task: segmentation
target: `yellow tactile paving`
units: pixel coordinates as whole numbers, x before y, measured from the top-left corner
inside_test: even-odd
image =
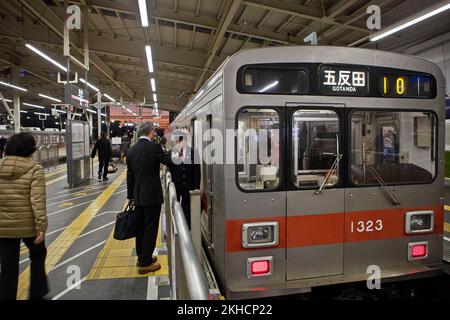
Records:
[[[445,232],[449,232],[450,234],[450,223],[444,223],[444,230]]]
[[[72,245],[94,217],[101,209],[126,178],[126,171],[114,180],[109,187],[76,218],[51,244],[48,248],[48,251],[46,263],[46,269],[48,273],[53,268]],[[28,296],[30,272],[29,267],[21,273],[19,278],[18,299],[26,299]]]
[[[168,275],[168,262],[167,255],[158,256],[158,261],[161,265],[161,269],[156,272],[149,273],[144,275],[140,275],[136,266],[137,261],[137,257],[132,254],[135,247],[135,239],[132,239],[124,241],[118,241],[113,238],[113,232],[112,232],[102,250],[99,254],[86,280],[102,280],[109,279],[132,278],[155,276],[161,276]],[[161,222],[160,224],[156,246],[159,249],[162,245],[162,241]]]
[[[444,205],[444,210],[446,211],[450,211],[450,206],[448,205]]]

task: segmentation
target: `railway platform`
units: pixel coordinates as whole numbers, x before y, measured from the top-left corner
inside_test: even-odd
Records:
[[[50,287],[49,299],[58,300],[164,300],[170,297],[167,262],[167,248],[160,229],[155,252],[162,267],[158,272],[142,276],[137,272],[134,240],[121,242],[112,239],[112,233],[117,213],[123,209],[126,202],[126,169],[122,167],[114,174],[110,175],[110,182],[99,182],[93,179],[85,185],[72,189],[67,189],[66,172],[64,164],[55,170],[46,173],[47,183],[47,205],[49,224],[46,241],[48,252],[46,265]],[[18,299],[27,299],[29,262],[27,249],[23,246],[21,251]]]

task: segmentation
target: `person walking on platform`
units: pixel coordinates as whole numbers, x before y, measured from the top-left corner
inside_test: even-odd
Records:
[[[126,159],[127,165],[127,197],[135,206],[135,210],[137,217],[136,244],[136,250],[138,257],[138,273],[143,274],[159,270],[161,267],[156,258],[153,254],[156,244],[161,208],[163,201],[163,196],[160,178],[160,164],[171,165],[172,162],[170,154],[164,152],[160,145],[154,142],[155,134],[153,123],[145,122],[139,127],[138,132],[139,140],[129,151]]]
[[[4,151],[6,143],[7,143],[7,139],[6,138],[2,136],[1,138],[0,136],[0,159],[3,158]]]
[[[179,159],[178,164],[174,164],[169,167],[172,179],[175,185],[177,194],[177,201],[181,200],[181,204],[189,229],[191,228],[190,192],[192,190],[200,189],[201,173],[200,163],[195,163],[194,153],[191,147],[184,145],[183,136],[180,136],[174,149],[174,153]]]
[[[36,149],[36,142],[31,134],[23,132],[11,136],[6,146],[6,156],[0,160],[0,257],[1,266],[0,287],[0,300],[16,300],[19,274],[20,244],[22,239],[30,253],[31,267],[30,291],[29,296],[30,300],[40,300],[49,292],[45,268],[45,262],[47,251],[45,244],[45,235],[47,227],[46,198],[46,183],[43,168],[31,158]]]
[[[112,154],[112,146],[110,140],[106,136],[106,132],[101,132],[100,138],[94,146],[91,156],[94,159],[98,150],[99,169],[98,174],[99,181],[103,176],[103,181],[108,181],[107,174],[108,176],[108,168],[109,164]]]

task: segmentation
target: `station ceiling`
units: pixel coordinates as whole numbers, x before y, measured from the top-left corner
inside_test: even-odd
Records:
[[[76,1],[56,0],[2,0],[0,7],[0,78],[11,82],[11,66],[19,66],[22,70],[19,83],[30,91],[22,98],[32,103],[39,103],[37,92],[63,98],[63,86],[56,82],[58,69],[25,47],[27,41],[63,64],[63,22],[66,16],[65,5],[72,4],[87,6],[90,54],[91,64],[87,80],[115,99],[130,102],[152,102],[150,79],[144,47],[147,43],[152,47],[159,106],[161,110],[179,111],[225,58],[242,49],[304,44],[303,39],[315,30],[318,34],[319,44],[358,47],[371,47],[400,52],[422,41],[444,34],[450,30],[450,16],[446,13],[379,43],[369,43],[370,30],[366,27],[366,10],[369,5],[375,4],[381,6],[383,27],[422,10],[439,1],[425,0],[263,0],[147,0],[149,20],[149,28],[142,28],[137,0],[80,0]],[[82,32],[71,32],[72,54],[82,61],[83,37]],[[0,88],[7,98],[11,98],[12,92]],[[83,71],[73,66],[82,76]]]

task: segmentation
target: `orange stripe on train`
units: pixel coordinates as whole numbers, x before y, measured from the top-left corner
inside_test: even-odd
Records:
[[[443,234],[443,206],[436,206],[434,207],[408,208],[400,208],[380,210],[357,211],[345,213],[318,214],[284,217],[273,217],[250,219],[228,220],[226,223],[226,252],[235,252],[251,250],[263,250],[268,248],[246,249],[242,247],[242,225],[249,222],[276,221],[279,223],[279,245],[271,248],[290,248],[341,243],[346,242],[356,242],[394,238],[400,238],[410,236],[405,233],[405,212],[409,211],[428,210],[434,210],[435,214],[433,234]],[[359,232],[363,227],[362,222],[365,228],[369,228],[369,232]]]

